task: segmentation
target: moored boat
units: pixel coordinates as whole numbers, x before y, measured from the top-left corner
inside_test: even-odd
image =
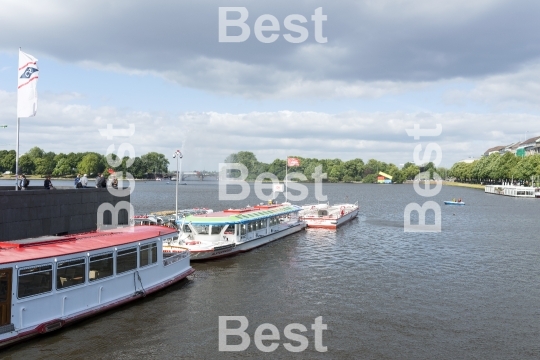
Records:
[[[285,203],[281,204],[261,205],[239,209],[228,209],[223,211],[204,214],[197,214],[189,215],[178,222],[180,231],[178,240],[164,246],[164,251],[174,252],[178,250],[189,250],[191,254],[191,260],[204,260],[233,255],[242,252],[261,246],[299,231],[305,228],[306,224],[297,217],[301,207]]]
[[[521,186],[511,185],[485,185],[485,193],[493,194],[502,195],[521,198],[540,198],[540,189],[538,188]]]
[[[359,210],[358,202],[351,204],[339,204],[331,205],[327,204],[307,205],[302,206],[302,210],[299,215],[302,220],[306,222],[307,226],[311,228],[316,228],[335,229],[341,225],[357,217]]]
[[[11,241],[0,242],[0,346],[5,346],[30,337],[55,330],[87,317],[137,299],[173,284],[193,273],[188,251],[179,251],[173,254],[163,251],[163,242],[171,242],[178,235],[174,229],[151,226],[138,226],[107,231],[61,236],[51,236]]]

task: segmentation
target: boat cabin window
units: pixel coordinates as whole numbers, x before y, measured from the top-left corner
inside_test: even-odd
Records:
[[[111,252],[109,253],[101,254],[90,257],[89,270],[89,276],[88,274],[89,281],[93,281],[111,276],[113,275],[113,253]]]
[[[235,230],[234,225],[226,225],[227,229],[226,227],[224,234],[234,234]]]
[[[197,233],[197,234],[201,235],[205,235],[209,234],[209,226],[207,225],[192,225]]]
[[[117,261],[116,268],[116,273],[118,274],[138,268],[137,267],[137,247],[129,248],[128,249],[118,250],[116,260]]]
[[[318,212],[318,216],[326,216],[328,215],[328,211],[326,210],[319,210]]]
[[[239,226],[240,230],[240,235],[246,235],[247,231],[247,224],[242,224]]]
[[[20,268],[18,276],[18,291],[17,295],[19,299],[52,291],[52,264],[41,264],[30,267]]]
[[[60,289],[77,285],[83,284],[86,279],[86,258],[78,258],[64,261],[60,261],[57,263],[56,280],[56,288]]]
[[[157,262],[157,243],[151,243],[149,244],[141,245],[139,255],[139,259],[140,267],[141,267],[153,264]]]
[[[214,225],[212,225],[211,228],[211,234],[214,235],[219,235],[221,232],[224,226]]]
[[[184,224],[183,228],[183,232],[186,233],[192,233],[191,226],[190,228],[189,224]]]

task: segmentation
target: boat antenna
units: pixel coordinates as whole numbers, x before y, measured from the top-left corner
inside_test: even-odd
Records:
[[[177,164],[177,168],[176,170],[177,174],[176,178],[176,182],[175,209],[175,224],[177,224],[178,220],[178,189],[179,169],[179,159],[183,158],[183,156],[180,150],[176,150],[173,155],[173,158],[176,158]]]

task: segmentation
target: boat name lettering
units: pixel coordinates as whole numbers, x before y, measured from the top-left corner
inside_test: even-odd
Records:
[[[244,316],[219,316],[219,351],[234,352],[244,351],[249,347],[251,340],[250,336],[246,331],[249,324],[248,319]],[[278,329],[275,325],[269,323],[265,323],[258,326],[255,331],[253,337],[255,345],[259,351],[266,352],[273,352],[281,345],[277,342],[268,343],[272,340],[280,340],[280,333]],[[285,338],[300,344],[296,346],[289,342],[283,343],[283,347],[290,352],[301,352],[307,349],[309,345],[308,337],[300,334],[307,331],[307,327],[299,323],[292,323],[284,327],[283,333]],[[323,331],[327,329],[327,325],[323,323],[322,315],[314,319],[314,323],[310,326],[314,333],[314,347],[317,352],[327,352],[327,346],[323,346]],[[235,337],[236,343],[238,338],[242,339],[240,344],[232,345],[227,343],[227,337]],[[233,328],[227,327],[227,323],[232,321],[239,322],[241,327]],[[266,335],[262,333],[266,331]]]

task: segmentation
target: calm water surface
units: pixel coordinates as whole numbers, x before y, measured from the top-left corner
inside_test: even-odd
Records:
[[[65,329],[18,345],[0,353],[5,359],[92,358],[160,358],[213,359],[217,358],[394,359],[540,359],[540,241],[539,200],[511,198],[485,194],[480,190],[446,187],[433,199],[439,203],[460,196],[468,204],[463,207],[442,206],[443,231],[439,233],[403,233],[403,210],[409,202],[423,203],[426,199],[417,195],[411,185],[328,184],[323,189],[331,202],[359,201],[361,208],[359,218],[335,231],[307,230],[242,255],[205,263],[193,263],[196,273],[187,280],[162,292]],[[281,344],[274,353],[261,353],[252,342],[246,351],[238,353],[218,353],[218,319],[220,315],[244,315],[250,322],[247,332],[252,336],[257,326],[263,323],[276,324],[282,335],[285,325],[295,322],[306,325],[310,345],[304,353],[296,354],[288,353]],[[218,186],[211,182],[190,182],[179,188],[179,208],[205,207],[216,209],[256,204],[258,200],[253,196],[242,202],[218,202]],[[132,201],[138,213],[175,209],[174,186],[165,182],[137,182]],[[328,326],[323,336],[323,344],[329,348],[327,353],[315,352],[313,331],[309,327],[319,315]]]

